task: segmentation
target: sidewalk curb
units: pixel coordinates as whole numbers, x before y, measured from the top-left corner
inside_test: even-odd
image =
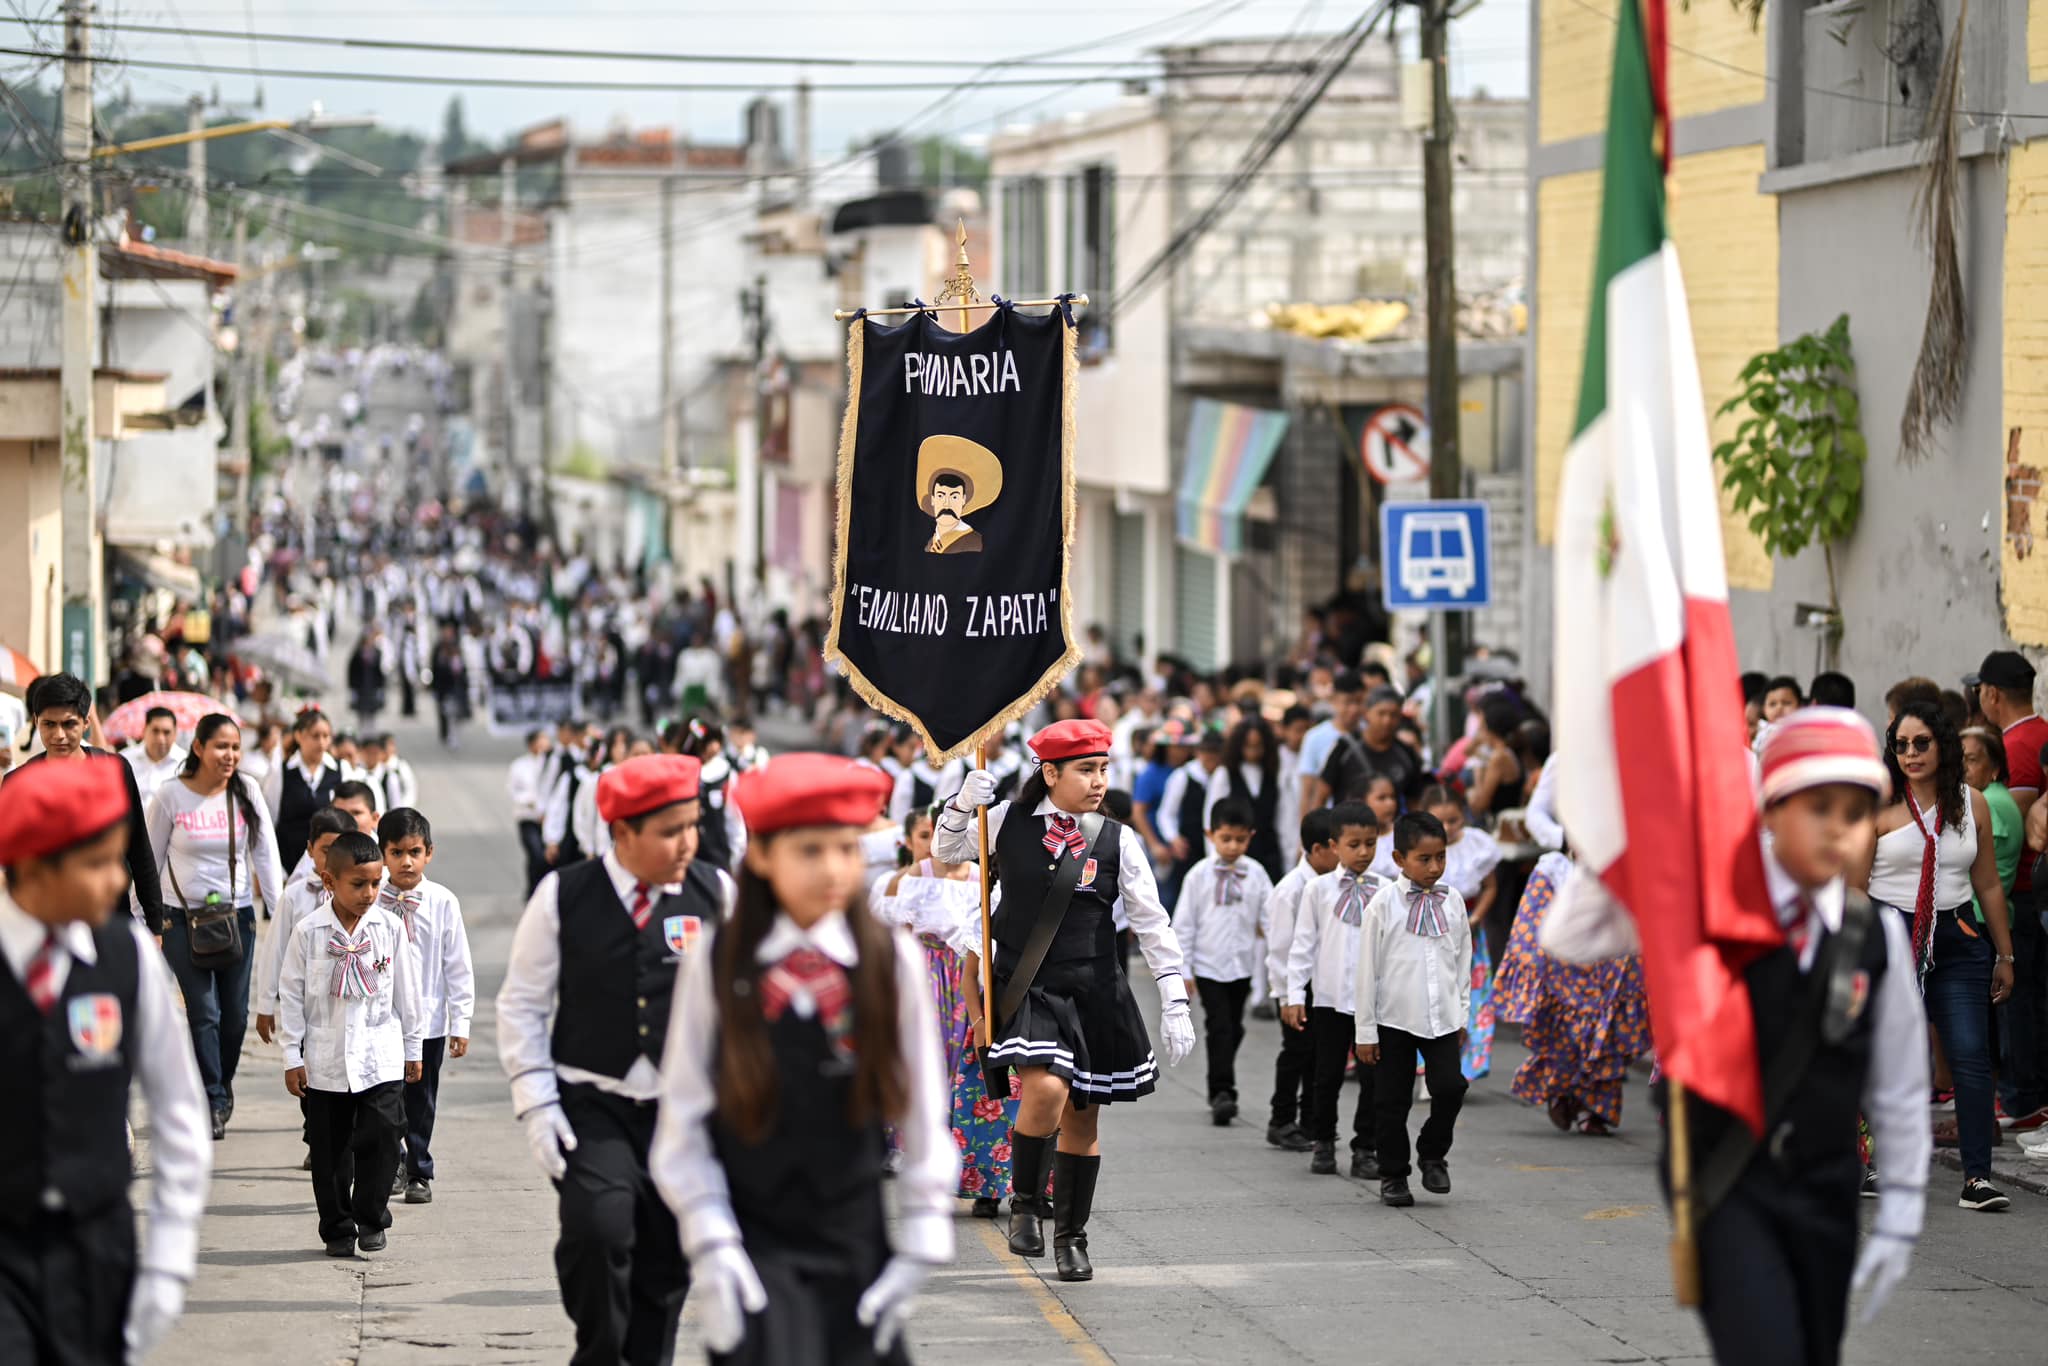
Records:
[[[2008,1140],[1993,1149],[1992,1176],[1998,1184],[2017,1188],[2041,1196],[2048,1196],[2048,1164],[2038,1164],[2017,1155],[2017,1145]],[[1958,1172],[1962,1172],[1962,1160],[1959,1150],[1951,1148],[1935,1148],[1936,1163]],[[2015,1155],[2008,1158],[2006,1150],[2012,1148]]]

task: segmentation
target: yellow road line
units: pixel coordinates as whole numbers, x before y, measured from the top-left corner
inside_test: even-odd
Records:
[[[1046,1321],[1070,1349],[1074,1360],[1090,1366],[1114,1366],[1114,1359],[1094,1342],[1057,1296],[1053,1294],[1033,1271],[1025,1260],[1010,1253],[1006,1240],[992,1222],[976,1221],[981,1239],[999,1264],[1022,1288]]]

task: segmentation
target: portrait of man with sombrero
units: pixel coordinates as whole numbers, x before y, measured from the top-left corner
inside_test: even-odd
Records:
[[[1002,489],[1002,467],[994,453],[974,441],[954,435],[937,435],[926,438],[919,447],[917,475],[918,507],[934,519],[934,533],[925,550],[932,554],[979,553],[983,548],[982,536],[965,520],[971,514],[995,502]]]

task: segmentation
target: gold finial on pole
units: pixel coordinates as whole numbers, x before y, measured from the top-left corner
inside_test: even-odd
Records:
[[[971,271],[964,218],[956,219],[956,239],[958,248],[955,273],[947,278],[935,302],[940,305],[955,303],[959,304],[957,330],[963,333],[969,330],[969,310],[981,300]]]

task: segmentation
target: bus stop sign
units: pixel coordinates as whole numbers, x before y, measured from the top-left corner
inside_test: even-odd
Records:
[[[1395,501],[1381,504],[1382,590],[1387,610],[1471,610],[1492,605],[1488,507],[1480,501]]]

